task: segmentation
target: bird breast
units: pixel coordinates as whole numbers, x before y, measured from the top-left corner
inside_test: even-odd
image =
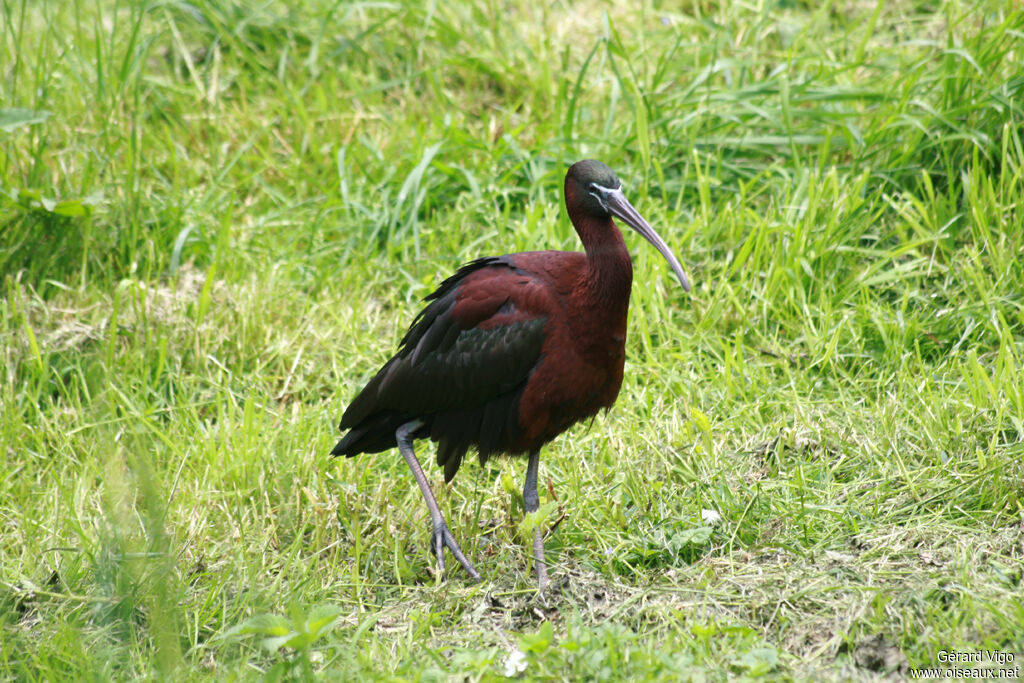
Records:
[[[520,424],[531,446],[536,447],[551,440],[577,422],[593,416],[602,409],[610,407],[616,399],[623,379],[625,331],[624,320],[620,326],[614,321],[606,321],[604,326],[582,324],[580,319],[571,315],[556,329],[549,329],[549,334],[542,348],[542,361],[534,370],[520,403]]]

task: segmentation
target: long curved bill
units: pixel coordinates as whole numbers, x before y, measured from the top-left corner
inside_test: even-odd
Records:
[[[677,276],[684,290],[690,292],[690,283],[680,263],[664,240],[636,210],[625,197],[621,190],[604,190],[602,194],[608,209],[613,215],[619,218],[635,230],[656,248],[666,259]]]

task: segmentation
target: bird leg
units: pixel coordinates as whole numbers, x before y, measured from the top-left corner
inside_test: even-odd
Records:
[[[535,512],[539,509],[539,499],[537,489],[539,458],[540,452],[539,448],[531,452],[529,458],[523,492],[525,508],[528,514]],[[543,535],[539,525],[534,529],[533,552],[538,579],[539,590],[543,591],[548,583],[548,574],[543,543]]]
[[[477,580],[481,578],[459,547],[451,533],[432,493],[425,475],[419,462],[414,453],[412,433],[424,424],[421,420],[414,420],[399,427],[396,432],[396,439],[399,450],[410,468],[426,502],[433,525],[431,547],[436,556],[439,574],[443,576],[445,568],[443,551],[446,546],[471,577]]]

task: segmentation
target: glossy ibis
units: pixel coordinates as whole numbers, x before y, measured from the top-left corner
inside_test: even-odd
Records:
[[[341,419],[340,430],[349,430],[330,453],[352,457],[360,453],[377,453],[397,446],[412,471],[428,507],[433,525],[432,546],[440,573],[444,571],[443,549],[447,547],[473,579],[480,576],[453,539],[413,450],[413,440],[426,437],[438,443],[437,460],[447,483],[455,476],[468,449],[475,446],[482,464],[495,453],[529,454],[523,497],[528,513],[538,510],[537,478],[540,448],[572,425],[613,404],[621,387],[632,270],[630,255],[612,217],[618,217],[651,243],[668,261],[686,291],[690,291],[685,272],[665,242],[625,198],[617,175],[601,161],[583,160],[570,167],[565,180],[565,200],[569,215],[586,252],[535,251],[478,259],[462,267],[432,294],[404,337],[398,351],[351,402]],[[533,551],[541,590],[548,581],[541,530],[534,531]]]

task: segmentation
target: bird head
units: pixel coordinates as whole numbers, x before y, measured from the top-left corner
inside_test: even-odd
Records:
[[[661,237],[627,200],[622,191],[622,183],[612,169],[602,162],[594,160],[583,160],[572,165],[567,173],[566,180],[566,197],[576,204],[575,209],[590,217],[598,219],[609,219],[613,216],[619,218],[651,243],[666,259],[677,276],[684,290],[690,291],[689,281],[678,260]]]

